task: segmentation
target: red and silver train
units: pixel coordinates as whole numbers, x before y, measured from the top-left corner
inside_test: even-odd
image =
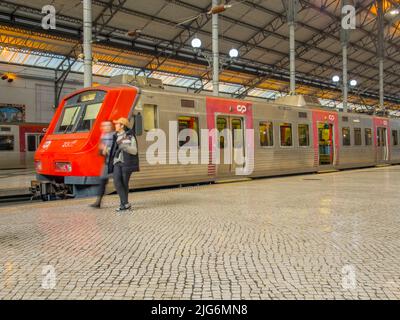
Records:
[[[34,154],[45,134],[48,124],[34,123],[0,123],[0,169],[19,169],[34,168]]]
[[[167,133],[165,153],[167,159],[186,147],[186,140],[180,138],[179,132],[185,129],[191,129],[199,132],[194,144],[207,143],[210,153],[219,152],[222,159],[226,155],[237,153],[247,156],[245,160],[254,164],[247,178],[350,168],[357,168],[385,164],[400,163],[400,147],[399,142],[400,120],[363,114],[339,112],[323,109],[314,98],[299,96],[288,96],[273,102],[228,99],[170,91],[160,86],[137,86],[131,85],[114,84],[80,90],[69,95],[62,100],[35,155],[37,178],[36,189],[42,196],[57,195],[82,196],[94,194],[103,161],[98,152],[98,143],[100,136],[100,124],[103,120],[124,117],[133,118],[138,138],[140,162],[140,172],[134,174],[131,186],[137,188],[198,183],[238,178],[236,174],[238,165],[212,162],[195,164],[183,164],[172,161],[164,163],[152,164],[147,161],[146,154],[149,147],[155,143],[152,139],[146,138],[159,128]],[[219,130],[230,129],[241,133],[233,134],[228,140],[220,136],[217,149],[213,139],[203,139],[199,129]],[[173,133],[168,123],[172,121],[178,122]]]

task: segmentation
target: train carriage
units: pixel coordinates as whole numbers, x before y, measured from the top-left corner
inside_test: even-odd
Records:
[[[34,154],[45,134],[47,124],[35,123],[0,123],[0,169],[29,169],[34,167]]]
[[[80,90],[63,99],[35,156],[39,192],[76,196],[95,195],[103,159],[98,154],[97,147],[100,136],[100,124],[102,120],[124,117],[135,119],[135,130],[138,137],[140,165],[140,171],[134,175],[131,187],[136,188],[209,182],[233,178],[270,176],[284,174],[314,172],[325,170],[361,167],[400,162],[399,134],[400,128],[399,120],[323,109],[315,99],[299,96],[284,97],[272,103],[247,100],[237,100],[164,90],[161,83],[153,83],[139,86],[117,84]],[[182,163],[180,156],[184,159],[190,153],[190,163]],[[198,147],[198,154],[192,155],[190,147]],[[244,163],[236,162],[236,158],[245,159]],[[209,135],[213,131],[215,136]]]

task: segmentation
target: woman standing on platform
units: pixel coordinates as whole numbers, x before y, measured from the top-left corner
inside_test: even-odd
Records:
[[[120,199],[120,205],[117,211],[119,212],[131,209],[128,199],[129,189],[129,181],[132,173],[139,171],[139,167],[138,146],[136,137],[127,118],[121,118],[112,122],[115,124],[116,136],[111,149],[111,153],[113,168],[113,176],[114,184]]]

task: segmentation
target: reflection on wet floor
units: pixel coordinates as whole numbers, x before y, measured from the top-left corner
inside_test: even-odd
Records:
[[[0,209],[0,298],[111,299],[181,299],[267,299],[271,298],[328,299],[400,299],[400,217],[399,212],[400,166],[393,166],[315,175],[292,176],[235,183],[135,192],[129,195],[135,209],[128,214],[117,214],[114,210],[118,202],[117,196],[107,196],[102,211],[87,207],[93,199],[84,199],[19,205]]]
[[[29,188],[31,185],[31,181],[35,179],[35,173],[33,169],[17,169],[15,170],[0,170],[0,197],[4,197],[6,196],[24,194],[29,193]]]

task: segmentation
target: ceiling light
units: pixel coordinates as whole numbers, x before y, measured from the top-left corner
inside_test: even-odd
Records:
[[[192,47],[197,49],[201,47],[202,43],[200,39],[198,38],[193,38],[191,42]]]
[[[334,75],[332,78],[332,81],[336,83],[340,81],[340,77],[338,75]]]
[[[233,48],[229,51],[229,56],[232,58],[237,58],[239,55],[239,53],[237,49]]]
[[[357,84],[357,80],[353,79],[351,80],[350,81],[350,86],[356,86]]]

